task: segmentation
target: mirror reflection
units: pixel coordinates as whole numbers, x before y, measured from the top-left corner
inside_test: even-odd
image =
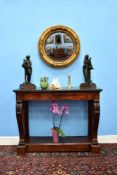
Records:
[[[52,60],[60,61],[64,61],[68,59],[72,54],[74,49],[74,44],[72,38],[67,34],[63,32],[58,32],[51,34],[46,40],[45,44],[45,48],[46,54],[50,57],[51,57]]]

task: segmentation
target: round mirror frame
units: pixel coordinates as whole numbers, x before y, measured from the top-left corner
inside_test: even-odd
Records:
[[[68,27],[60,25],[56,25],[58,26],[54,26],[47,29],[43,32],[39,40],[38,45],[38,50],[40,54],[41,58],[45,62],[49,65],[53,67],[64,67],[69,65],[76,59],[79,54],[80,50],[80,41],[77,35],[73,30]],[[72,40],[74,45],[74,48],[72,53],[69,57],[69,58],[63,61],[55,61],[51,59],[52,58],[48,56],[45,50],[45,44],[48,37],[54,33],[56,33],[57,32],[61,32],[66,34],[71,37]]]

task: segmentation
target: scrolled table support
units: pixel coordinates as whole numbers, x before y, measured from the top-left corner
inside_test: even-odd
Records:
[[[92,100],[88,100],[88,136],[92,138],[92,133],[93,123],[92,125],[93,121],[93,101]]]
[[[93,123],[92,132],[92,153],[96,154],[100,154],[100,146],[99,146],[97,137],[98,129],[100,114],[100,105],[99,100],[94,100],[93,103],[93,121],[92,125]]]
[[[22,112],[22,105],[23,107],[22,101],[17,101],[16,104],[16,114],[18,126],[19,132],[19,138],[20,136],[19,144],[17,148],[17,154],[24,154],[25,152],[25,142],[24,133],[23,118],[22,114],[23,110]]]

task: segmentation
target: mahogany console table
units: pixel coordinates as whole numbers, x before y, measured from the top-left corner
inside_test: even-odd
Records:
[[[90,151],[94,154],[100,154],[100,146],[98,143],[97,136],[98,128],[100,113],[100,93],[103,89],[88,90],[72,89],[70,90],[64,89],[60,90],[13,90],[16,94],[16,114],[19,132],[19,136],[20,138],[19,143],[17,147],[17,154],[24,154],[27,152],[51,152],[78,151]],[[42,100],[87,100],[88,102],[88,132],[87,136],[71,136],[63,138],[60,138],[60,143],[53,143],[52,141],[52,137],[30,137],[29,134],[28,112],[28,102],[31,101],[40,101]]]

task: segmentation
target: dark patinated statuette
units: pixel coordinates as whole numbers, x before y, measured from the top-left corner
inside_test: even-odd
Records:
[[[24,69],[24,83],[20,85],[20,89],[36,89],[36,86],[35,85],[31,83],[32,69],[32,63],[30,59],[30,57],[28,54],[25,59],[24,58],[22,66]]]
[[[84,81],[86,82],[82,83],[81,82],[80,89],[96,89],[96,84],[92,82],[91,77],[91,71],[93,68],[92,62],[91,61],[91,57],[90,59],[89,55],[85,55],[84,59],[83,68]]]

